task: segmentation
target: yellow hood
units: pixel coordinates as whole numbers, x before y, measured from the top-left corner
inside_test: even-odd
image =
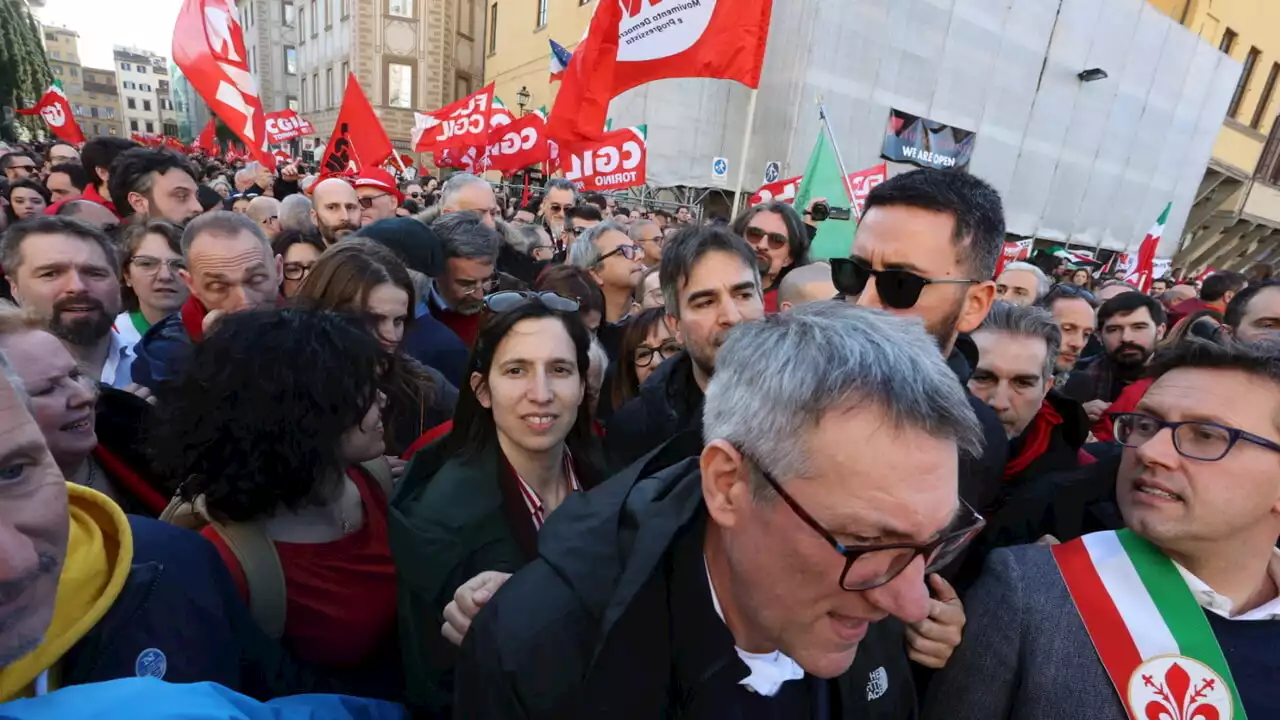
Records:
[[[29,654],[0,670],[0,702],[8,701],[24,692],[41,673],[51,668],[92,628],[98,623],[117,598],[127,578],[133,557],[132,537],[127,519],[122,510],[107,497],[89,488],[67,483],[70,526],[67,553],[60,577],[53,619],[42,643]]]

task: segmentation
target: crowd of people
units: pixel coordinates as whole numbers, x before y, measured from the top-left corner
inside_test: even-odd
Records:
[[[402,181],[382,168],[323,178],[294,163],[269,172],[98,137],[78,149],[62,143],[5,153],[1,261],[9,301],[0,313],[0,713],[6,717],[185,717],[196,706],[239,718],[265,706],[271,717],[582,718],[870,718],[987,719],[1280,717],[1280,550],[1280,285],[1266,265],[1191,281],[1158,278],[1149,291],[1045,255],[997,267],[1006,236],[1000,195],[968,173],[920,169],[893,177],[870,192],[848,257],[813,262],[808,249],[821,224],[805,209],[774,201],[701,223],[689,209],[647,212],[551,178],[522,205],[473,174]]]

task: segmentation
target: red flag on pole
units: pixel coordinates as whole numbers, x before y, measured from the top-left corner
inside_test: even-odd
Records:
[[[37,105],[28,109],[21,109],[14,111],[21,115],[40,115],[44,120],[52,133],[61,140],[78,145],[85,142],[85,138],[73,115],[69,102],[61,89],[56,86],[51,86],[41,98]]]
[[[1138,287],[1142,293],[1149,292],[1154,278],[1154,263],[1157,250],[1160,241],[1170,212],[1172,203],[1170,202],[1145,237],[1139,249],[1136,264],[1124,280]]]
[[[548,127],[548,135],[563,144],[588,139],[597,139],[603,132],[609,101],[629,89],[664,78],[701,77],[732,80],[758,89],[774,0],[709,0],[676,4],[637,0],[618,0],[598,4],[585,40],[573,51]]]
[[[256,81],[248,66],[248,57],[235,3],[231,0],[184,0],[174,30],[172,50],[174,62],[217,117],[242,139],[252,156],[268,168],[275,169],[275,159],[267,150],[265,116]]]
[[[494,85],[490,84],[475,93],[430,113],[415,113],[414,148],[416,152],[438,152],[442,150],[485,145],[488,141],[492,122]]]
[[[216,124],[215,120],[211,118],[203,130],[192,145],[192,149],[201,151],[208,155],[212,155],[216,150]]]
[[[349,75],[341,109],[332,135],[322,159],[321,175],[356,175],[365,168],[379,166],[396,151],[392,144],[354,74]]]

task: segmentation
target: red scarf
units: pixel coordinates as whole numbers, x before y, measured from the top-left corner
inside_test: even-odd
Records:
[[[120,458],[99,443],[92,452],[93,457],[116,485],[120,489],[131,495],[139,501],[157,518],[167,507],[169,500],[149,484]]]
[[[1022,446],[1017,456],[1009,460],[1005,467],[1002,477],[1002,482],[1010,481],[1023,471],[1048,449],[1052,435],[1053,428],[1064,421],[1046,398],[1037,414],[1024,432]]]
[[[180,310],[181,321],[190,338],[194,343],[203,340],[203,323],[208,311],[193,293],[191,294]]]

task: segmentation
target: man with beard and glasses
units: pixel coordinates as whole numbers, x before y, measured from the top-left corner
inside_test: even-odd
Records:
[[[356,191],[349,182],[341,178],[328,178],[321,181],[313,188],[311,218],[327,246],[331,246],[360,229],[363,222],[360,201]]]
[[[252,619],[215,548],[195,533],[151,519],[125,513],[102,493],[65,481],[33,416],[32,398],[4,355],[0,352],[0,457],[5,458],[0,493],[0,650],[0,715],[17,719],[76,717],[105,712],[103,703],[89,699],[108,686],[89,684],[147,676],[151,693],[139,692],[125,716],[140,717],[137,696],[154,704],[160,677],[167,683],[216,683],[263,700],[298,693],[335,691],[331,684],[296,666],[276,642],[268,638]],[[189,714],[193,706],[187,702],[175,706]],[[69,703],[68,692],[83,700]]]
[[[181,244],[185,268],[177,272],[192,293],[180,310],[152,326],[137,345],[134,372],[135,382],[154,391],[160,384],[174,380],[185,370],[193,342],[199,342],[221,316],[281,303],[280,289],[283,278],[283,258],[273,252],[270,242],[259,225],[245,215],[221,211],[202,215],[184,229]]]
[[[474,344],[483,318],[484,297],[498,288],[496,265],[502,242],[499,232],[491,225],[491,219],[471,211],[459,211],[441,215],[429,226],[443,246],[445,260],[441,275],[434,279],[427,303],[431,315],[445,325],[470,349]]]
[[[562,178],[550,178],[545,185],[539,211],[543,221],[553,239],[560,241],[565,228],[565,222],[566,212],[576,206],[578,199],[578,192],[573,183]]]
[[[832,259],[832,282],[847,302],[921,318],[962,385],[967,383],[979,357],[975,345],[966,335],[981,324],[993,302],[997,288],[991,279],[1004,244],[1005,228],[1001,198],[991,186],[973,175],[925,168],[900,175],[876,187],[868,196],[850,257]],[[968,394],[969,403],[983,425],[985,441],[981,458],[960,458],[960,495],[981,513],[998,500],[1007,447],[1004,429],[995,413],[980,400]]]
[[[1114,296],[1098,309],[1097,324],[1104,348],[1103,354],[1081,361],[1062,393],[1083,404],[1091,423],[1099,420],[1125,387],[1140,378],[1166,329],[1166,313],[1159,301],[1140,292],[1133,291]]]
[[[148,221],[163,220],[182,226],[203,212],[198,197],[198,176],[188,160],[183,156],[169,150],[144,148],[136,148],[124,152],[111,163],[109,189],[117,213],[125,220],[138,214]]]
[[[121,390],[132,382],[133,349],[113,328],[114,319],[121,311],[120,283],[113,244],[106,234],[96,228],[74,220],[56,216],[38,218],[11,228],[0,246],[0,261],[5,269],[14,298],[21,307],[28,308],[46,321],[49,331],[58,338],[91,378]]]
[[[639,396],[617,410],[608,422],[605,446],[610,471],[619,471],[681,433],[696,436],[694,450],[700,448],[704,392],[715,370],[716,356],[730,329],[743,322],[764,317],[759,265],[753,248],[726,227],[693,226],[678,233],[664,248],[659,273],[667,314],[665,321],[685,350],[661,364],[641,386]]]

